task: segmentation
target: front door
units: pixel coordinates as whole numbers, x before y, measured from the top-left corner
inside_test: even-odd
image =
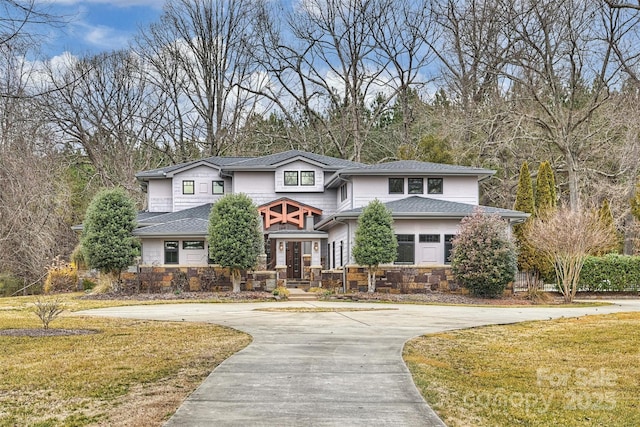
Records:
[[[301,267],[302,253],[301,255],[302,246],[301,242],[286,242],[286,252],[287,274],[287,279],[299,279],[303,276],[301,274],[302,270]]]

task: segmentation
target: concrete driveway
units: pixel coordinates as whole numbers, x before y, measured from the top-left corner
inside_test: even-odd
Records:
[[[424,334],[485,325],[640,310],[640,301],[622,300],[612,306],[585,308],[501,308],[313,302],[308,303],[187,304],[121,307],[86,311],[84,315],[179,321],[208,322],[232,327],[250,333],[254,339],[248,347],[223,362],[182,405],[166,425],[173,426],[438,426],[444,425],[419,394],[401,357],[403,345],[408,339]],[[370,308],[376,311],[307,313],[255,311],[261,307],[297,307]]]

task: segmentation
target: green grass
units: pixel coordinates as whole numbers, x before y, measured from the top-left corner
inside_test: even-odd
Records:
[[[160,425],[218,364],[250,342],[250,336],[231,329],[207,324],[111,319],[76,316],[67,312],[51,323],[50,328],[69,329],[92,329],[100,332],[94,334],[50,337],[24,337],[0,336],[0,426],[28,425],[39,426],[125,425],[137,426]],[[0,298],[0,329],[41,328],[41,322],[30,309],[34,297]],[[66,295],[63,299],[68,308],[72,311],[125,304],[120,301],[85,301]]]
[[[449,426],[605,426],[640,426],[640,352],[640,313],[627,313],[488,327],[430,335],[411,340],[405,347],[404,357],[416,383],[425,398]]]

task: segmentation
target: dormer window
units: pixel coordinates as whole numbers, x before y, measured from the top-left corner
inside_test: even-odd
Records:
[[[389,178],[389,194],[404,194],[404,178]]]
[[[300,181],[302,186],[311,186],[315,185],[315,172],[313,171],[301,171],[300,174]]]
[[[287,186],[298,186],[298,171],[284,171],[284,185]]]
[[[428,178],[428,194],[443,194],[443,178]]]
[[[185,195],[191,195],[195,194],[195,185],[193,180],[186,180],[182,181],[182,193]]]
[[[423,194],[423,178],[408,178],[408,193],[411,194]]]

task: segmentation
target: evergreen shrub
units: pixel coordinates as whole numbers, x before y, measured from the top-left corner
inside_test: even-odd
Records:
[[[506,230],[507,224],[496,215],[485,215],[478,209],[474,214],[461,220],[459,233],[453,241],[452,270],[457,280],[475,296],[494,298],[502,295],[508,283],[514,281],[517,264],[515,245],[508,236]]]
[[[19,279],[7,273],[2,273],[0,276],[0,297],[7,297],[12,295],[20,290],[24,286],[23,282]]]
[[[585,291],[597,292],[612,291],[638,291],[640,288],[640,256],[628,256],[616,254],[609,254],[601,257],[590,256],[586,258],[580,276],[580,290]]]

